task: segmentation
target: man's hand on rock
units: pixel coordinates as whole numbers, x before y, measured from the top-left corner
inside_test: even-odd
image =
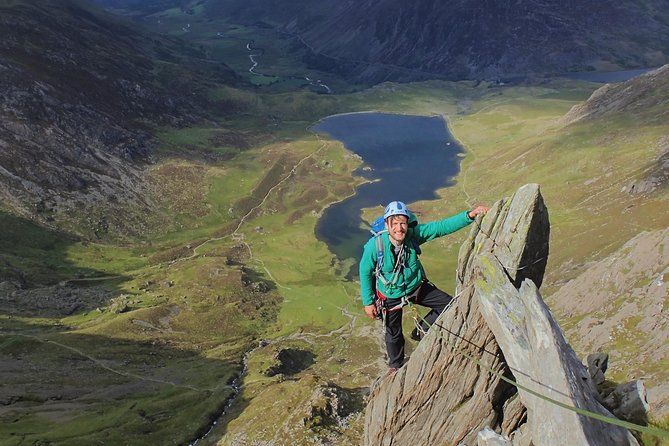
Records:
[[[467,214],[470,219],[474,219],[479,215],[484,215],[488,212],[490,208],[486,206],[480,205],[478,205],[475,207],[470,211]]]
[[[364,306],[364,309],[366,316],[372,319],[376,318],[378,313],[377,314],[376,306],[373,304],[369,305]]]

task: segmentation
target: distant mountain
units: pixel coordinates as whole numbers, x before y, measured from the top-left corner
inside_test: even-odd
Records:
[[[179,42],[137,30],[135,26],[83,2],[72,0],[44,0],[39,2],[17,1],[0,3],[0,205],[17,213],[45,223],[56,221],[76,232],[101,235],[114,228],[129,233],[137,232],[143,214],[150,208],[150,199],[140,173],[141,168],[150,158],[153,144],[151,129],[159,125],[182,126],[203,118],[210,111],[207,96],[207,83],[236,83],[236,76],[225,65],[208,61],[200,50]]]
[[[519,0],[511,2],[488,0],[456,0],[452,1],[424,0],[407,1],[397,0],[290,1],[258,0],[200,0],[196,2],[174,2],[200,5],[208,18],[222,17],[250,24],[262,22],[299,36],[314,52],[331,56],[338,66],[357,78],[379,80],[390,78],[417,78],[438,75],[453,79],[490,79],[537,74],[554,74],[568,71],[603,70],[658,66],[669,62],[669,9],[665,0],[650,0],[642,2],[634,0],[604,0],[597,2],[578,0]],[[114,4],[125,3],[127,7],[133,0],[113,0]]]
[[[601,2],[524,0],[513,2],[462,0],[447,3],[433,0],[419,0],[409,3],[394,0],[351,2],[322,26],[305,30],[304,37],[318,51],[342,57],[352,57],[442,73],[455,78],[483,78],[506,77],[531,73],[558,73],[563,71],[610,67],[653,66],[667,61],[669,54],[669,18],[665,8],[660,17],[658,12],[639,6],[637,2],[605,0]],[[656,1],[657,10],[664,2]]]

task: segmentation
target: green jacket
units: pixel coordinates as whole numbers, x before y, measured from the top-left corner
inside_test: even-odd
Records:
[[[387,287],[380,281],[376,280],[375,273],[377,258],[377,253],[375,237],[368,240],[363,249],[363,253],[359,266],[359,272],[361,288],[361,296],[363,305],[370,305],[374,303],[376,287],[385,296],[389,298],[399,298],[409,294],[425,279],[425,274],[413,244],[408,241],[413,237],[419,245],[431,240],[454,232],[469,225],[473,221],[468,216],[468,211],[464,211],[451,217],[436,221],[417,225],[413,228],[409,228],[404,243],[404,249],[407,254],[404,265],[395,283],[389,283]],[[387,281],[391,282],[392,273],[396,257],[387,232],[384,232],[378,236],[382,238],[384,249],[384,258],[382,266],[382,272]]]

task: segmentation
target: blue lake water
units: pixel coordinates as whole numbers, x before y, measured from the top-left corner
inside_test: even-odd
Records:
[[[400,200],[409,204],[414,201],[437,198],[435,191],[451,184],[451,178],[458,173],[460,156],[463,151],[448,130],[445,121],[440,117],[413,116],[378,113],[356,113],[328,117],[312,127],[314,131],[327,134],[343,143],[348,149],[362,157],[365,165],[355,173],[373,181],[359,186],[355,195],[326,209],[316,227],[316,237],[327,243],[331,251],[341,259],[360,257],[363,243],[370,237],[368,224],[361,219],[361,209],[377,206],[381,215],[386,204],[394,200]]]
[[[622,82],[653,70],[653,68],[649,68],[647,69],[642,69],[618,71],[606,72],[600,72],[596,71],[588,72],[577,72],[564,74],[563,76],[572,79],[581,80],[598,83],[613,83]]]

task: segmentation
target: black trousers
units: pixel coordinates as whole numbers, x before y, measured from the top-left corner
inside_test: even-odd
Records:
[[[404,361],[404,350],[405,340],[402,329],[402,318],[403,310],[398,310],[386,313],[386,328],[385,339],[389,361],[389,367],[400,368]],[[427,330],[434,322],[452,299],[450,295],[440,290],[430,282],[426,281],[422,285],[420,290],[413,303],[430,308],[432,310],[424,317],[425,322],[421,321],[421,328]],[[386,299],[386,309],[391,308],[400,303],[402,299]]]

